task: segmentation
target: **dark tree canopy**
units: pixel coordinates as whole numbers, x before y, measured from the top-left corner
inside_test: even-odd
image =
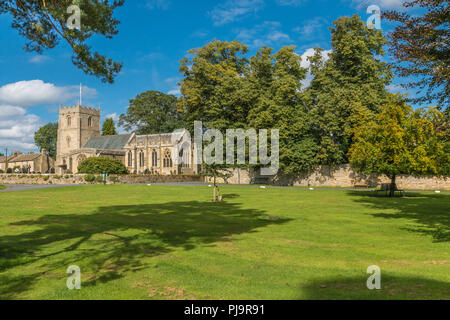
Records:
[[[58,123],[49,123],[42,127],[36,132],[34,137],[35,143],[41,150],[45,148],[47,151],[49,156],[55,159],[56,157],[57,136],[58,128]]]
[[[417,102],[432,102],[437,100],[441,106],[448,106],[450,102],[450,88],[449,84],[450,74],[450,2],[441,0],[410,0],[402,4],[408,8],[421,8],[427,11],[423,14],[417,14],[411,15],[405,12],[391,11],[384,13],[384,18],[400,23],[389,36],[390,43],[390,51],[398,62],[393,65],[399,75],[403,77],[413,77],[417,80],[402,85],[406,88],[418,89],[420,93],[419,97],[410,100]]]
[[[334,22],[331,29],[332,49],[328,60],[323,59],[323,49],[316,49],[316,54],[309,58],[311,65],[310,69],[314,78],[306,91],[308,109],[315,137],[319,140],[319,151],[316,156],[321,164],[339,164],[348,162],[347,153],[352,141],[352,128],[357,127],[362,117],[370,117],[379,112],[381,105],[387,102],[387,92],[385,87],[389,84],[392,78],[392,73],[388,65],[378,58],[384,54],[383,47],[387,42],[380,30],[369,29],[359,16],[355,15],[351,17],[341,17]]]
[[[119,121],[119,125],[129,131],[133,130],[138,134],[146,134],[169,133],[182,127],[181,116],[177,109],[177,99],[175,96],[156,91],[147,91],[140,94],[134,99],[130,100],[130,104],[125,114],[120,115]]]
[[[13,17],[12,27],[18,30],[19,34],[29,40],[24,49],[27,51],[41,53],[46,49],[51,49],[58,45],[64,39],[70,46],[73,52],[72,60],[75,65],[89,75],[98,76],[103,82],[114,83],[114,77],[121,71],[122,63],[116,62],[97,52],[93,52],[91,47],[87,45],[87,40],[96,34],[111,38],[118,33],[117,26],[120,22],[113,18],[114,9],[123,5],[124,0],[105,1],[97,0],[80,0],[75,3],[81,11],[81,29],[69,28],[67,22],[72,13],[67,13],[67,9],[74,3],[69,0],[1,0],[0,5],[0,14],[9,14]]]
[[[104,122],[102,128],[102,136],[109,136],[116,135],[117,133],[115,128],[115,124],[113,119],[111,118],[107,118]]]

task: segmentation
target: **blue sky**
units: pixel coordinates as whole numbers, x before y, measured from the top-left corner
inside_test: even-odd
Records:
[[[399,8],[403,0],[229,0],[222,1],[210,0],[186,1],[182,0],[126,0],[125,5],[117,9],[115,16],[120,21],[119,34],[110,40],[95,36],[89,43],[99,52],[125,64],[113,85],[102,83],[97,77],[87,76],[71,63],[71,51],[65,43],[40,55],[25,52],[22,48],[26,42],[11,26],[11,18],[7,15],[0,15],[0,44],[0,98],[0,153],[7,147],[11,150],[36,151],[33,141],[34,132],[41,126],[51,121],[57,121],[59,104],[76,105],[78,100],[79,84],[83,84],[83,105],[102,108],[102,120],[111,115],[115,118],[126,111],[128,101],[145,90],[156,90],[177,95],[180,76],[178,72],[179,62],[187,53],[189,49],[199,47],[214,39],[226,41],[239,40],[249,45],[251,54],[264,44],[277,49],[285,45],[296,45],[298,54],[305,56],[315,45],[330,50],[330,35],[328,29],[333,21],[340,16],[358,14],[364,21],[370,16],[365,12],[369,4],[377,4],[383,9]],[[390,27],[384,20],[381,25],[385,33]]]

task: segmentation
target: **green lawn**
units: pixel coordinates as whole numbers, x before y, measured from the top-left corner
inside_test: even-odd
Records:
[[[336,190],[267,189],[230,187],[222,188],[225,198],[223,203],[211,203],[212,189],[206,187],[129,186],[114,185],[60,188],[6,193],[0,193],[0,298],[7,299],[413,299],[450,299],[450,194],[418,194],[413,197],[389,199],[369,197],[365,193]],[[66,288],[66,268],[71,265],[79,265],[82,273],[82,289],[71,291]],[[379,265],[382,273],[382,289],[371,291],[366,288],[366,268],[371,265]]]
[[[0,190],[3,190],[7,188],[3,185],[0,185]]]

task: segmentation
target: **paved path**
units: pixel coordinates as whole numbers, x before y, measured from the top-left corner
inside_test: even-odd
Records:
[[[48,185],[28,184],[6,184],[7,189],[1,190],[0,191],[1,192],[23,191],[30,190],[38,189],[53,188],[60,187],[77,186],[75,185]]]
[[[342,188],[333,188],[321,187],[317,188],[311,187],[304,187],[282,186],[272,186],[250,185],[234,185],[228,184],[226,185],[218,184],[219,187],[224,187],[247,188],[256,188],[279,189],[289,189],[304,190],[308,190],[312,188],[312,190],[326,190],[347,191],[351,191],[366,192],[373,191],[377,188],[368,189]],[[201,187],[209,186],[213,185],[200,182],[180,182],[178,183],[161,183],[139,184],[129,184],[132,185],[140,185],[163,186],[189,186],[196,187],[203,186]],[[417,190],[413,191],[407,191],[405,192],[418,193],[435,193],[435,191],[421,191]],[[439,193],[450,193],[450,191],[442,191]]]
[[[76,186],[89,186],[87,185],[79,185],[75,184],[67,185],[40,185],[34,184],[32,185],[19,184],[15,185],[6,185],[8,189],[0,190],[0,192],[22,191],[29,190],[40,189],[61,187]],[[282,189],[287,189],[308,190],[310,187],[295,187],[273,186],[246,185],[223,185],[219,184],[218,187],[253,188]],[[139,185],[162,186],[178,186],[201,187],[209,186],[210,185],[200,182],[181,182],[177,183],[168,183],[134,184],[129,185]],[[364,192],[373,191],[373,189],[363,189],[341,188],[313,188],[313,190],[326,190],[349,191],[355,191]],[[435,191],[407,191],[405,192],[418,193],[435,193]],[[450,191],[441,191],[441,193],[450,193]]]

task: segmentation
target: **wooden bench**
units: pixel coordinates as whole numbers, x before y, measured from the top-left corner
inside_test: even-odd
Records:
[[[380,189],[375,190],[376,194],[379,192],[385,192],[386,196],[390,193],[390,188],[391,184],[389,183],[382,183],[380,187]],[[404,190],[401,190],[397,188],[397,185],[394,185],[394,197],[396,192],[399,192],[401,196],[404,196],[405,192]]]
[[[252,178],[250,184],[265,184],[265,185],[269,184],[269,178],[267,177],[254,177],[256,178]]]
[[[357,188],[369,188],[369,185],[367,184],[354,184],[354,186],[352,187]]]

